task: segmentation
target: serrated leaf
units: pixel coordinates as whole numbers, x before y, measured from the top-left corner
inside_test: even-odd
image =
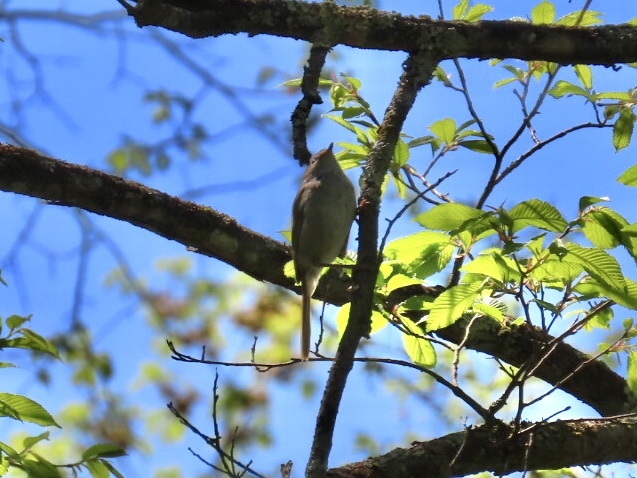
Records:
[[[592,72],[591,68],[587,65],[574,65],[573,67],[577,77],[580,81],[586,90],[592,90]]]
[[[491,318],[499,322],[503,322],[504,316],[501,310],[494,306],[483,303],[475,303],[471,308],[472,311]]]
[[[449,118],[445,118],[436,122],[429,127],[430,131],[441,141],[447,144],[451,144],[454,142],[456,133],[456,123],[453,119]]]
[[[463,19],[468,22],[475,22],[481,20],[484,15],[494,10],[494,7],[484,4],[477,4],[472,7],[469,10],[466,14]]]
[[[555,98],[560,98],[567,95],[571,95],[582,96],[587,98],[591,98],[591,94],[586,90],[579,86],[563,80],[559,80],[549,91],[548,94]]]
[[[435,366],[437,358],[435,351],[430,341],[420,337],[423,334],[421,328],[409,320],[407,320],[402,323],[412,334],[403,333],[402,336],[404,349],[409,357],[414,363],[426,368],[431,368]]]
[[[633,187],[637,187],[637,165],[633,165],[624,171],[617,179],[617,181],[624,185]]]
[[[387,245],[384,252],[387,257],[406,264],[410,270],[420,278],[427,277],[443,269],[450,261],[455,251],[455,246],[451,244],[451,240],[449,236],[442,233],[428,231],[425,231],[394,240]]]
[[[461,0],[457,5],[453,7],[452,12],[452,18],[456,20],[458,20],[463,19],[463,18],[467,11],[469,6],[469,0]]]
[[[516,232],[528,226],[535,227],[553,232],[561,232],[569,225],[566,221],[555,207],[548,203],[537,199],[531,199],[518,204],[508,211],[508,215],[513,222],[512,231]]]
[[[533,8],[531,12],[531,22],[534,24],[550,24],[554,23],[555,19],[555,7],[552,3],[547,1],[543,1]]]
[[[428,317],[427,318],[427,331],[434,331],[448,326],[454,323],[472,306],[482,287],[481,283],[476,282],[472,284],[460,284],[448,289],[435,299]]]
[[[514,266],[514,261],[507,257],[503,257],[497,249],[493,251],[485,251],[473,260],[469,262],[462,267],[462,271],[469,273],[478,274],[483,276],[492,278],[501,283],[506,283],[510,281],[511,274],[515,277],[514,281],[519,279],[519,273]]]
[[[582,218],[584,223],[582,230],[584,234],[591,243],[597,247],[604,249],[614,248],[622,242],[622,229],[629,224],[622,216],[608,208],[599,208],[588,212]]]
[[[581,300],[588,300],[598,298],[607,298],[622,306],[632,310],[637,310],[637,282],[631,280],[627,278],[624,279],[626,287],[622,290],[618,290],[608,287],[603,283],[591,277],[585,277],[574,286],[574,291],[582,295]]]
[[[394,164],[400,167],[404,166],[408,161],[410,156],[409,147],[402,139],[398,139],[395,147],[393,159]]]
[[[0,416],[4,416],[15,419],[32,423],[43,426],[54,426],[61,428],[55,421],[51,415],[40,405],[36,402],[24,396],[12,394],[4,392],[0,392]]]
[[[612,142],[616,152],[627,147],[630,143],[634,129],[635,115],[632,110],[628,108],[623,108],[613,127],[613,137]]]
[[[419,224],[430,229],[449,231],[459,228],[465,221],[483,216],[484,212],[478,209],[467,206],[463,204],[451,203],[444,203],[433,207],[427,211],[418,215],[414,219]]]
[[[602,18],[601,20],[602,13],[598,11],[588,10],[583,14],[579,11],[572,12],[559,19],[556,23],[557,25],[568,26],[577,26],[582,27],[589,26],[602,23]]]
[[[5,347],[19,348],[32,350],[49,354],[59,359],[60,357],[59,352],[55,346],[48,340],[36,333],[28,329],[21,330],[22,336],[6,340]]]
[[[626,287],[626,280],[616,259],[601,249],[595,248],[586,248],[574,243],[568,243],[566,246],[568,253],[565,259],[578,263],[598,282],[618,294],[625,293]]]

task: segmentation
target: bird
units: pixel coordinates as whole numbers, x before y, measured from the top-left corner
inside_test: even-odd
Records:
[[[356,196],[354,187],[339,165],[332,151],[333,142],[328,148],[321,150],[312,156],[303,176],[302,181],[293,203],[292,212],[292,249],[296,280],[301,283],[302,301],[301,359],[306,362],[309,358],[311,330],[311,298],[317,286],[323,267],[327,266],[337,258],[345,255],[350,231],[356,212]]]

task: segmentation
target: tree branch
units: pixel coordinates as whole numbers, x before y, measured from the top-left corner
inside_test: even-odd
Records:
[[[637,460],[637,421],[634,415],[596,420],[575,420],[536,424],[519,433],[507,426],[496,428],[484,426],[455,433],[427,442],[415,442],[410,449],[397,448],[384,455],[328,470],[326,478],[402,478],[425,477],[430,478],[462,476],[488,470],[499,476],[511,473],[539,469],[559,469],[564,467],[623,462],[633,462]]]
[[[289,248],[285,245],[241,226],[233,219],[210,208],[191,203],[139,184],[89,168],[46,157],[28,149],[0,144],[0,190],[36,197],[57,205],[76,207],[136,225],[168,239],[178,241],[196,252],[221,260],[259,280],[264,280],[298,292],[293,281],[283,275],[283,265],[291,259]],[[564,343],[559,346],[536,372],[535,376],[554,386],[579,367],[579,372],[560,385],[561,389],[596,409],[601,415],[612,416],[632,410],[633,399],[624,380],[601,361],[591,361],[587,355]],[[554,339],[549,335],[525,325],[506,328],[492,319],[482,317],[472,324],[465,347],[494,356],[514,366],[520,366],[540,347]],[[331,303],[339,305],[350,300],[347,283],[338,279],[335,274],[328,274],[328,282],[322,281],[317,295]],[[449,327],[436,331],[437,336],[459,344],[466,335],[466,323],[461,320]],[[413,286],[395,291],[392,302],[399,302],[413,295],[437,295],[445,288],[427,288]],[[592,386],[602,382],[604,387]]]
[[[313,42],[327,30],[331,36],[329,43],[367,49],[411,52],[430,49],[440,53],[442,59],[463,58],[515,58],[523,60],[541,59],[562,64],[596,64],[609,66],[637,61],[637,29],[628,25],[612,25],[582,28],[530,24],[525,22],[497,21],[468,22],[435,20],[427,16],[415,17],[363,7],[341,7],[331,2],[315,2],[268,0],[156,0],[141,2],[131,10],[139,27],[152,25],[162,27],[195,38],[242,33],[252,35],[265,34]]]

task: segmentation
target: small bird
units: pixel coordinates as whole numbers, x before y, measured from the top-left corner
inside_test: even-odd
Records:
[[[345,255],[349,234],[356,210],[356,199],[354,187],[339,165],[332,151],[333,144],[313,155],[305,172],[298,192],[293,203],[292,216],[292,245],[296,279],[301,282],[302,297],[301,357],[304,362],[309,358],[311,327],[311,298],[317,286],[322,269],[337,258]]]

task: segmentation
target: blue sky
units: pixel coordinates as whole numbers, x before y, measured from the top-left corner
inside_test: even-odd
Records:
[[[288,95],[275,85],[290,77],[300,76],[306,45],[290,40],[240,35],[196,41],[151,28],[138,30],[130,20],[107,26],[101,35],[63,23],[35,20],[18,23],[22,44],[43,63],[43,82],[39,90],[32,71],[17,50],[6,23],[0,23],[0,67],[7,73],[0,78],[0,123],[19,128],[26,139],[48,155],[105,170],[105,157],[125,135],[160,141],[169,129],[151,125],[152,106],[141,99],[144,91],[161,89],[193,96],[202,91],[201,79],[187,71],[153,43],[155,33],[179,44],[226,85],[239,88],[239,96],[255,113],[272,112],[280,125],[285,125],[298,96]],[[289,148],[277,146],[250,128],[228,99],[214,90],[198,96],[194,114],[216,138],[206,146],[204,159],[192,163],[176,153],[174,169],[148,178],[137,175],[132,178],[177,196],[195,188],[208,187],[213,192],[194,199],[237,218],[241,224],[277,239],[289,225],[290,207],[301,171],[291,157]],[[80,233],[73,211],[39,204],[31,199],[0,192],[0,217],[5,232],[0,237],[0,267],[9,287],[0,289],[0,315],[33,314],[33,328],[43,334],[66,328],[72,303]],[[507,205],[535,196],[552,202],[566,214],[576,214],[577,200],[582,195],[610,196],[612,206],[633,223],[636,191],[620,186],[613,180],[634,161],[635,145],[617,155],[610,142],[610,131],[587,131],[547,148],[504,182],[487,204],[494,206]],[[159,357],[149,352],[152,339],[140,313],[135,309],[115,290],[103,290],[102,284],[115,259],[102,245],[91,258],[83,316],[100,334],[98,345],[118,353],[116,383],[130,391],[133,404],[158,398],[151,392],[130,390],[139,363]],[[383,445],[397,444],[407,430],[425,439],[438,435],[430,426],[437,410],[412,401],[401,402],[393,392],[357,369],[351,380],[339,419],[331,463],[336,464],[365,457],[352,451],[351,434],[363,430],[374,433]],[[303,400],[295,385],[274,389],[273,426],[278,440],[273,449],[249,456],[267,471],[292,458],[298,472],[305,464],[319,400]],[[334,70],[349,72],[363,81],[362,95],[369,101],[377,117],[382,116],[406,55],[338,47],[339,60],[329,60]],[[136,272],[158,288],[172,284],[155,271],[155,259],[187,254],[182,246],[113,219],[89,216],[89,220],[117,242]],[[507,75],[502,68],[489,66],[487,62],[469,61],[464,64],[477,107],[498,141],[510,134],[521,113],[510,88],[493,89],[493,83]],[[427,127],[440,118],[453,117],[460,123],[469,118],[460,97],[435,83],[424,89],[404,130],[412,136],[427,135]],[[491,158],[460,150],[441,163],[440,173],[460,167],[460,172],[442,186],[457,200],[475,201],[480,191],[480,180],[490,171]],[[64,366],[57,367],[58,385],[51,390],[40,389],[28,375],[29,363],[20,370],[4,372],[15,392],[33,396],[52,410],[67,401]],[[537,124],[544,138],[581,119],[588,110],[579,100],[549,101]],[[593,70],[599,90],[625,90],[637,84],[637,71],[625,67],[618,73],[599,67]],[[310,139],[310,149],[317,150],[334,141],[353,141],[345,130],[323,119]],[[592,7],[605,11],[607,23],[626,21],[637,14],[621,0],[594,1]],[[115,0],[67,1],[58,4],[68,11],[93,13],[119,9]],[[151,456],[152,465],[189,462],[198,467],[181,442]],[[526,16],[534,3],[498,1],[490,19]],[[225,278],[232,270],[210,259],[190,254],[198,272],[213,278]],[[431,14],[435,2],[383,1],[380,7],[416,14]],[[30,246],[22,247],[14,262],[8,257],[33,210],[38,212]],[[213,370],[166,363],[177,374],[187,374],[210,390]],[[123,469],[129,477],[146,476],[147,458],[131,457]],[[282,73],[261,87],[255,81],[262,65]],[[422,169],[431,156],[425,147],[412,151],[413,165]],[[41,1],[6,1],[4,9],[40,8]],[[251,380],[252,374],[220,369],[221,382],[236,378]],[[386,334],[380,344],[400,355],[398,341]],[[315,377],[326,377],[328,365],[307,365]],[[408,222],[393,231],[396,237],[418,229]],[[579,7],[573,2],[558,2],[558,15]],[[261,186],[247,189],[232,186],[265,177]],[[123,28],[132,38],[124,44],[116,37],[116,28]],[[390,217],[398,204],[392,201],[383,210],[383,217]],[[17,97],[24,105],[18,115],[10,106]],[[434,387],[433,402],[440,401],[446,392]],[[205,448],[195,439],[188,440],[198,451]],[[369,414],[372,409],[391,410],[385,414]],[[251,344],[239,342],[233,353]],[[457,77],[448,61],[442,66]],[[634,267],[625,272],[635,278]],[[205,410],[197,418],[206,420]]]

